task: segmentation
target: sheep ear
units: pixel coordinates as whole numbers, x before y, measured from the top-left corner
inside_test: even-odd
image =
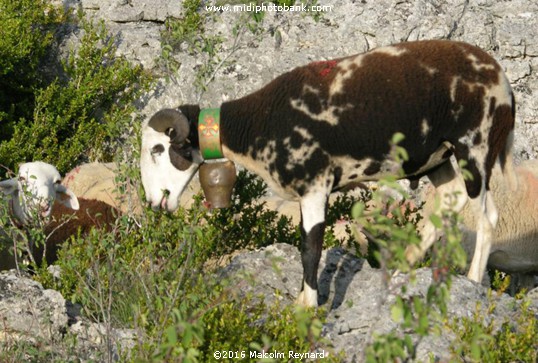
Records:
[[[74,193],[70,190],[64,186],[60,184],[56,184],[56,190],[57,194],[56,199],[57,200],[62,204],[69,208],[73,209],[74,210],[78,210],[79,208],[79,203],[78,199]]]
[[[15,193],[18,189],[18,182],[16,178],[13,178],[2,181],[0,181],[0,191],[1,191],[6,195],[11,195]]]

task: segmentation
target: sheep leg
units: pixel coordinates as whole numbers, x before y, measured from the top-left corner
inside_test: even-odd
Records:
[[[326,223],[325,219],[328,197],[326,193],[317,192],[309,194],[302,198],[300,203],[301,211],[301,234],[302,238],[301,247],[301,256],[303,268],[303,283],[302,290],[296,301],[297,304],[307,307],[315,307],[318,303],[317,289],[318,285],[318,268],[322,250],[324,233]]]
[[[435,197],[434,202],[430,205],[426,205],[424,222],[423,223],[421,236],[422,236],[421,242],[419,246],[411,245],[406,250],[406,257],[409,263],[413,264],[422,259],[428,249],[435,242],[439,236],[439,232],[437,228],[430,219],[431,215],[440,213],[443,211],[451,210],[457,213],[463,209],[467,201],[467,195],[464,181],[460,173],[454,169],[454,168],[449,160],[427,175],[435,189]]]
[[[491,243],[493,236],[494,229],[497,223],[498,217],[497,211],[490,192],[485,190],[484,186],[481,192],[477,198],[471,199],[471,202],[473,209],[478,217],[477,220],[477,232],[475,249],[468,274],[468,278],[477,282],[481,282],[485,272],[491,248]]]

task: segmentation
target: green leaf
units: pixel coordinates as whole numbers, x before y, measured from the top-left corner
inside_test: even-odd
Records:
[[[361,202],[358,202],[353,205],[351,213],[352,217],[356,219],[361,217],[362,216],[363,216],[365,209],[365,204]]]
[[[166,336],[167,338],[167,342],[170,346],[174,346],[177,345],[177,332],[174,326],[169,326],[165,331]]]
[[[395,303],[391,308],[391,316],[393,321],[399,323],[397,322],[401,322],[403,320],[404,314],[403,307],[401,303]],[[399,297],[398,295],[397,299],[401,299],[400,295]]]
[[[404,134],[400,132],[397,132],[393,135],[392,140],[392,144],[395,145],[399,144],[399,143],[405,139],[405,135]]]
[[[430,220],[436,228],[441,229],[443,225],[443,222],[441,217],[435,214],[433,214],[429,217],[430,219]]]

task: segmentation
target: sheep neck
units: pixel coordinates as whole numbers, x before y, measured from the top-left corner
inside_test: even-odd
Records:
[[[199,145],[202,156],[205,160],[214,159],[219,159],[224,157],[222,150],[220,134],[220,108],[210,108],[208,109],[201,109],[199,114],[198,123],[198,127]]]

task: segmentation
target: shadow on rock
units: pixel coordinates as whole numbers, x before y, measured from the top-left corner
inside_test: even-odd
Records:
[[[353,280],[356,273],[362,270],[365,261],[347,253],[342,248],[334,248],[326,252],[325,265],[319,276],[318,285],[319,293],[318,304],[323,305],[327,303],[331,294],[331,286],[334,290],[333,295],[334,297],[331,304],[330,310],[334,310],[341,306],[344,301],[348,287]]]

